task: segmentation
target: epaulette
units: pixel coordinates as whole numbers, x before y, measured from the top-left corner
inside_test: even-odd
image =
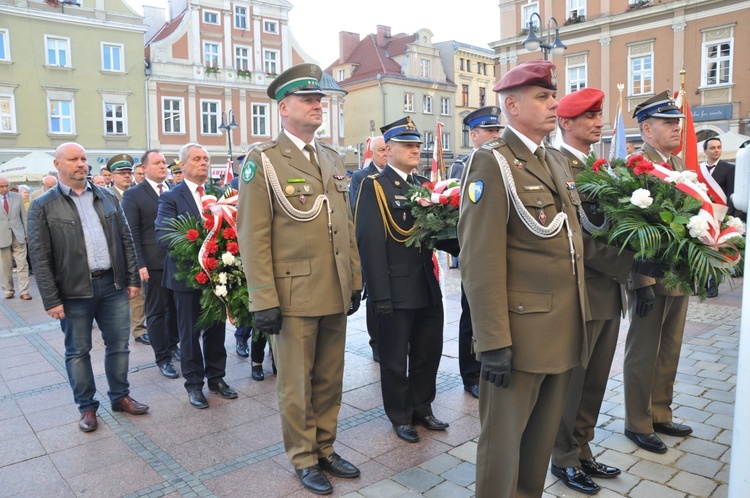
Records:
[[[503,139],[499,138],[498,138],[485,143],[481,147],[481,148],[489,150],[498,148],[499,147],[505,145],[505,141]]]
[[[557,154],[563,158],[565,159],[566,157],[561,151],[555,148],[550,146],[551,147],[546,147],[547,154],[548,153],[550,153]]]
[[[326,142],[322,141],[317,141],[316,143],[320,145],[330,149],[333,151],[338,153],[337,149],[332,145]]]
[[[272,141],[265,142],[255,146],[251,149],[248,153],[255,151],[258,153],[260,153],[264,151],[277,145],[277,141],[275,140],[270,140]]]

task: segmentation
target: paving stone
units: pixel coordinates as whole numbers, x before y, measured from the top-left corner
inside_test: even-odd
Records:
[[[682,393],[691,395],[695,396],[699,396],[703,394],[706,390],[706,388],[702,386],[694,384],[680,383],[675,383],[674,388],[675,393]]]
[[[692,351],[688,357],[692,360],[697,360],[704,364],[707,362],[710,363],[715,363],[720,361],[721,357],[719,354],[715,354],[698,351]],[[722,347],[715,344],[714,343],[713,347]]]
[[[642,460],[631,467],[628,472],[649,480],[661,482],[667,482],[677,471],[671,467],[653,462]]]
[[[688,437],[677,446],[682,451],[710,458],[718,458],[725,453],[728,448],[727,446],[704,440],[693,437]]]
[[[392,477],[393,480],[413,490],[421,493],[426,491],[441,483],[444,479],[426,470],[419,468],[410,468]]]
[[[705,422],[711,425],[726,429],[733,429],[733,417],[728,415],[720,414],[714,414],[709,417]]]
[[[446,481],[425,493],[424,496],[430,498],[468,498],[473,496],[473,492],[452,482]]]
[[[621,452],[626,453],[632,452],[636,447],[634,443],[628,439],[621,433],[619,434],[613,433],[610,437],[600,442],[600,446],[613,450]]]
[[[719,435],[713,438],[714,442],[726,445],[730,447],[732,443],[733,431],[731,430],[723,430]]]
[[[652,498],[656,497],[663,498],[685,498],[685,493],[680,492],[663,485],[643,480],[635,488],[631,490],[628,496],[632,498]]]
[[[679,394],[674,396],[673,403],[678,405],[696,408],[697,409],[702,409],[712,401],[703,398],[687,394]]]
[[[633,465],[640,460],[632,455],[611,450],[607,450],[596,456],[598,462],[618,468],[624,472],[628,471]]]
[[[443,473],[461,463],[462,461],[448,454],[441,454],[418,465],[423,469],[438,475]]]
[[[451,455],[457,458],[459,458],[473,464],[476,464],[477,447],[477,443],[473,441],[469,441],[447,452]]]
[[[705,408],[707,411],[720,414],[730,415],[734,415],[734,405],[721,401],[711,401]]]
[[[700,410],[694,408],[681,406],[674,409],[673,415],[679,418],[692,421],[701,422],[705,422],[711,415],[710,413],[706,413]]]
[[[632,454],[642,460],[647,460],[666,465],[673,465],[678,460],[684,456],[683,452],[675,448],[668,443],[669,437],[667,436],[660,436],[668,447],[667,453],[659,454],[651,452],[639,448]]]
[[[715,490],[711,498],[727,498],[728,496],[728,485],[726,484],[722,484]]]
[[[476,476],[476,465],[467,462],[463,462],[440,475],[442,477],[463,487],[467,486],[473,482],[475,482]]]
[[[728,391],[732,390],[735,386],[734,384],[727,382],[714,379],[704,379],[700,381],[700,385],[705,386],[706,388],[719,390]]]
[[[691,496],[706,497],[711,497],[713,492],[717,486],[716,482],[707,478],[687,472],[680,472],[670,481],[667,484],[672,487],[690,494]]]
[[[627,495],[631,489],[633,489],[640,481],[639,477],[629,473],[623,472],[617,478],[611,479],[598,479],[597,482],[602,488],[605,488],[620,494]]]
[[[367,498],[399,498],[409,492],[409,488],[406,487],[389,479],[385,479],[365,487],[359,490],[360,494]]]
[[[719,461],[701,456],[690,454],[686,454],[680,459],[675,464],[677,468],[696,474],[706,477],[713,478],[721,468],[723,464]]]
[[[703,369],[696,374],[700,377],[722,381],[727,381],[731,376],[731,374],[725,372]]]
[[[708,389],[702,396],[708,399],[712,400],[721,401],[733,405],[735,402],[736,394],[734,390],[729,392],[712,389]]]

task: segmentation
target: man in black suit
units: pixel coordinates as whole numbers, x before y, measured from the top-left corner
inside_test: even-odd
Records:
[[[436,393],[436,376],[442,351],[443,335],[443,309],[432,251],[404,245],[414,221],[407,203],[407,193],[413,184],[421,184],[427,180],[409,172],[419,165],[421,136],[408,116],[382,128],[389,163],[378,177],[370,176],[363,180],[355,213],[356,235],[369,296],[378,313],[378,333],[382,394],[385,411],[400,438],[413,443],[420,440],[413,424],[419,424],[431,430],[445,430],[449,425],[434,417],[431,405]]]
[[[190,404],[197,408],[208,408],[208,403],[202,391],[205,376],[210,391],[228,399],[237,398],[237,393],[224,382],[227,352],[224,346],[225,332],[225,322],[221,320],[202,330],[195,329],[201,307],[200,303],[201,291],[190,288],[184,281],[176,279],[177,263],[173,257],[167,256],[162,284],[173,291],[181,349],[181,367]],[[167,227],[169,221],[180,215],[201,218],[201,198],[205,191],[204,183],[208,180],[210,159],[207,152],[200,144],[189,143],[181,148],[179,156],[181,168],[184,175],[183,182],[159,196],[158,213],[156,221],[157,239],[159,245],[167,249],[169,245],[161,230]],[[203,338],[203,352],[200,344],[201,334]]]
[[[372,161],[368,166],[353,173],[351,177],[350,188],[349,192],[353,215],[356,207],[358,195],[362,180],[368,176],[380,174],[387,164],[386,148],[383,136],[376,136],[371,139],[369,146],[372,156]],[[367,299],[366,307],[366,321],[368,334],[370,338],[369,343],[372,350],[373,360],[379,363],[377,313],[372,300],[367,298],[368,296],[366,281],[365,286],[363,299]]]
[[[145,178],[141,183],[124,191],[122,201],[122,206],[133,236],[141,281],[143,285],[147,328],[156,363],[163,375],[168,378],[176,378],[180,376],[172,364],[172,359],[179,360],[178,336],[175,311],[171,291],[162,285],[162,281],[167,250],[157,244],[154,223],[157,217],[159,196],[168,190],[166,179],[168,171],[163,154],[155,150],[147,150],[141,159],[144,170]]]
[[[720,159],[722,154],[722,144],[720,138],[716,137],[707,138],[703,143],[703,148],[706,155],[706,159],[705,166],[708,172],[722,189],[726,196],[728,209],[727,215],[735,215],[735,210],[731,198],[734,191],[734,165]],[[712,277],[709,281],[707,291],[707,297],[712,298],[718,296],[718,284]]]

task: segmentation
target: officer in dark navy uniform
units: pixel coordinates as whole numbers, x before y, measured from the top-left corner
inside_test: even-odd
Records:
[[[437,372],[442,352],[443,332],[443,309],[432,251],[404,244],[415,221],[407,204],[407,193],[412,186],[421,184],[428,180],[409,172],[419,165],[421,136],[409,116],[381,128],[386,144],[388,163],[380,175],[367,177],[362,184],[355,212],[356,235],[369,295],[378,313],[378,340],[383,400],[385,411],[399,437],[409,442],[420,441],[413,424],[421,425],[431,430],[445,430],[449,425],[434,417],[431,404],[435,397]]]

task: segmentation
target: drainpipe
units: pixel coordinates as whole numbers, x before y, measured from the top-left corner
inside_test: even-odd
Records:
[[[378,73],[377,76],[378,85],[382,95],[382,123],[384,127],[386,124],[386,93],[381,83],[382,78],[382,74]]]
[[[146,136],[146,150],[151,149],[150,124],[149,95],[149,80],[152,73],[151,66],[149,62],[144,60],[145,70],[145,94]]]

